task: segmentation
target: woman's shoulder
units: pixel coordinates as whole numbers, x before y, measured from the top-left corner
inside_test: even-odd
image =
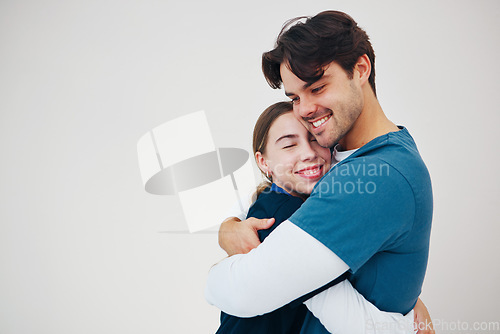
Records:
[[[300,207],[303,202],[301,198],[293,196],[288,194],[272,191],[268,188],[260,194],[255,202],[250,208],[247,217],[264,218],[271,218],[273,217],[277,219],[282,216],[287,216],[286,219],[296,210]]]

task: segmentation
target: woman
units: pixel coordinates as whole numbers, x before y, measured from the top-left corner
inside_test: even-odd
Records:
[[[330,168],[331,160],[330,150],[319,145],[314,138],[300,123],[292,113],[292,104],[288,102],[279,102],[267,108],[257,120],[253,135],[253,149],[257,165],[265,177],[265,182],[258,187],[256,194],[256,200],[249,210],[247,217],[263,218],[274,217],[275,223],[268,229],[258,231],[261,242],[282,222],[289,218],[301,205],[313,189],[315,185]],[[348,318],[365,319],[360,328],[367,328],[367,321],[396,327],[413,322],[412,313],[405,317],[399,314],[382,312],[362,297],[345,279],[345,274],[326,286],[272,312],[257,317],[241,318],[222,313],[218,334],[227,333],[299,333],[307,310],[302,302],[330,287],[342,281],[327,293],[335,293],[339,303],[334,313],[334,323],[336,332],[341,333],[343,329],[350,332],[352,320]],[[321,308],[321,295],[319,295],[312,307]],[[402,333],[410,331],[407,329],[402,329]],[[352,305],[348,310],[344,305]],[[330,312],[329,317],[330,324],[332,316]],[[322,314],[313,310],[314,314]]]

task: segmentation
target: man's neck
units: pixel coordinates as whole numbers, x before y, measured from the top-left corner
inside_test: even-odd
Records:
[[[399,129],[396,125],[387,118],[373,92],[371,89],[364,91],[364,105],[363,110],[351,129],[338,143],[346,150],[350,150],[360,148],[375,138],[391,132],[398,131]]]

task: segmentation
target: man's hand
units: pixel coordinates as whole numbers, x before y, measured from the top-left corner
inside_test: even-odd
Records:
[[[423,302],[419,298],[414,308],[414,322],[417,330],[418,330],[417,334],[435,334],[435,333],[430,315],[426,307]]]
[[[219,231],[219,246],[230,256],[237,254],[246,254],[261,243],[259,239],[257,231],[262,229],[266,229],[272,226],[274,222],[274,218],[266,219],[249,218],[241,222],[236,216],[225,220],[221,225]]]

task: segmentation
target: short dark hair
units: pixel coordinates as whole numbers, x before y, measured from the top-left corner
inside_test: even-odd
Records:
[[[285,61],[288,67],[298,78],[308,83],[314,83],[324,75],[324,67],[333,61],[339,64],[346,72],[351,79],[354,67],[360,57],[366,54],[371,62],[371,71],[368,81],[376,96],[375,79],[375,55],[367,34],[349,15],[338,11],[324,11],[313,17],[298,17],[286,22],[279,35],[274,49],[263,54],[262,59],[262,67],[265,78],[271,87],[276,89],[281,87],[282,79],[280,73],[280,65]],[[302,19],[307,19],[303,24]]]

